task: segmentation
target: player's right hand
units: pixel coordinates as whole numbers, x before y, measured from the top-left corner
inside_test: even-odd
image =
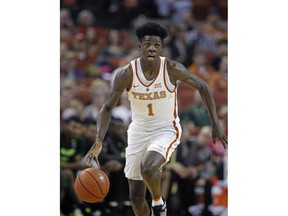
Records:
[[[96,140],[88,152],[85,157],[86,161],[86,164],[89,166],[91,166],[92,162],[92,160],[94,157],[99,167],[99,164],[98,157],[102,149],[102,142],[100,140]]]

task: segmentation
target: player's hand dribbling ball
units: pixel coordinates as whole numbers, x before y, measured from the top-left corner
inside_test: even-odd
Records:
[[[105,198],[109,190],[110,186],[110,182],[107,176],[101,169],[97,168],[88,168],[83,170],[76,176],[75,183],[74,182],[75,191],[79,198],[84,201],[90,203],[95,203],[100,201]]]

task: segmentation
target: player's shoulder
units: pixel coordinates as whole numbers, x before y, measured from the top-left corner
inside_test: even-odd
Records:
[[[116,75],[121,76],[121,77],[124,76],[128,76],[130,74],[131,76],[132,71],[131,64],[129,63],[125,65],[116,69],[117,71],[116,70]]]
[[[168,71],[181,71],[185,70],[185,66],[182,64],[174,60],[167,58],[166,57],[167,67]]]
[[[173,65],[179,63],[176,61],[166,57],[166,60],[167,64],[172,64]]]
[[[130,64],[131,63],[129,63],[125,65],[116,69],[114,83],[115,86],[119,85],[123,87],[124,88],[128,88],[130,85],[132,81],[133,73],[132,75],[132,70]]]

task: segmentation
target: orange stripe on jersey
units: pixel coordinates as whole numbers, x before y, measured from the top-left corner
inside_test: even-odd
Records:
[[[166,72],[169,78],[169,74],[167,68],[167,59],[165,56],[164,65],[164,69],[163,73],[164,83],[167,90],[171,93],[173,93],[175,91],[176,87],[176,85],[173,91],[171,91],[168,87],[166,80]]]
[[[126,89],[126,92],[129,92],[131,89],[133,84],[134,78],[133,67],[132,69],[131,61],[129,65],[131,72],[132,70],[132,80],[130,85],[129,88]]]
[[[167,160],[169,151],[174,143],[176,142],[179,136],[179,130],[177,126],[176,127],[176,123],[177,122],[173,121],[173,125],[176,131],[176,138],[170,143],[168,148],[166,152],[165,160]]]

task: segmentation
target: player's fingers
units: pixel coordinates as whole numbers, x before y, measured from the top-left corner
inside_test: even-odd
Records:
[[[227,138],[228,137],[224,136],[222,137],[223,141],[225,141],[226,144],[228,144]]]
[[[100,166],[99,161],[97,156],[96,158],[95,156],[95,160],[98,166],[99,168]]]
[[[225,150],[227,147],[227,142],[226,141],[222,139],[221,141],[224,148]]]
[[[88,154],[85,158],[86,158],[86,165],[91,166],[93,155],[92,154]]]
[[[90,161],[87,157],[86,164],[88,166],[92,165],[91,164],[91,159]]]

